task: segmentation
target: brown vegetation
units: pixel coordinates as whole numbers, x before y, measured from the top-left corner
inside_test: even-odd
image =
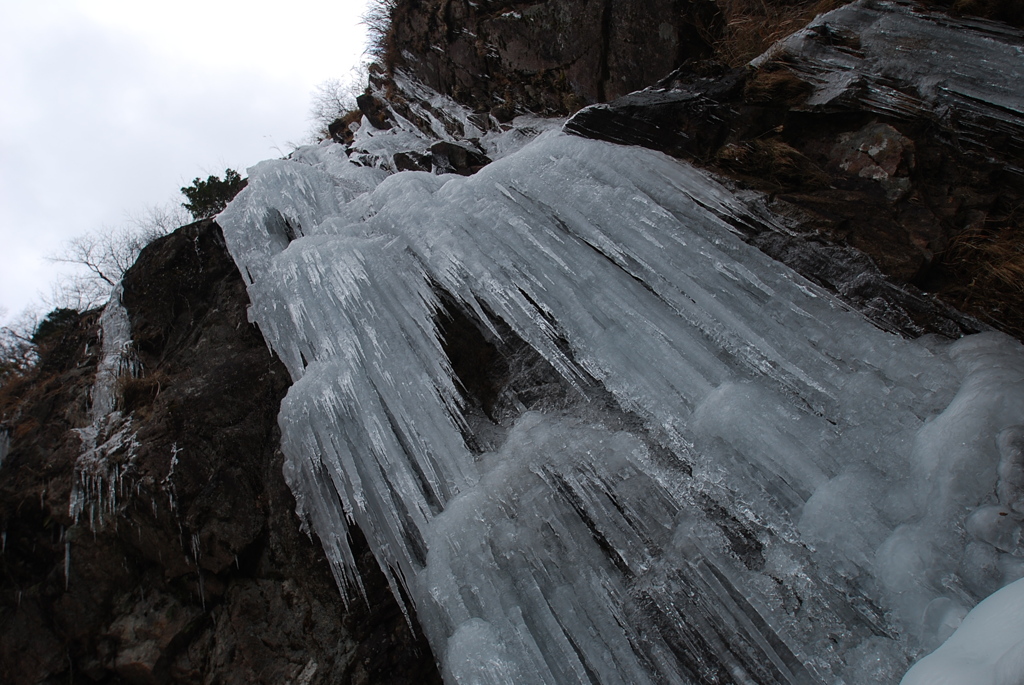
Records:
[[[722,22],[715,25],[716,33],[706,36],[714,48],[716,58],[732,67],[741,66],[762,53],[775,42],[802,28],[817,15],[835,9],[850,0],[716,0]]]
[[[1020,306],[1024,293],[1024,235],[1018,223],[995,228],[972,228],[955,237],[940,257],[943,268],[954,275],[949,286],[939,294],[963,310],[1024,340],[1024,309]]]

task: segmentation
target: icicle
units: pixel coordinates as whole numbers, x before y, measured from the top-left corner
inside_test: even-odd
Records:
[[[202,607],[204,614],[206,610],[205,595],[203,574],[201,569],[197,567],[198,585],[199,593]]]
[[[76,475],[69,500],[69,514],[76,523],[84,510],[88,508],[90,528],[95,532],[95,527],[108,519],[114,519],[123,493],[123,481],[125,470],[132,462],[139,446],[132,425],[130,416],[124,416],[116,408],[117,382],[125,375],[135,376],[140,372],[139,362],[131,347],[130,324],[126,311],[120,301],[121,289],[120,285],[114,289],[100,318],[102,347],[101,358],[91,392],[92,402],[92,421],[90,425],[76,430],[81,442],[81,452],[75,464]]]
[[[198,585],[201,602],[205,612],[205,599],[204,582],[202,570],[200,565],[201,542],[198,533],[193,533],[190,537],[190,549],[192,557],[191,561],[195,566],[198,578]]]

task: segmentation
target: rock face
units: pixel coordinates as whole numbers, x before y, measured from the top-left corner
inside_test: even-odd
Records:
[[[4,388],[3,420],[12,437],[0,474],[0,526],[4,541],[0,564],[0,679],[5,683],[84,682],[223,682],[227,683],[432,682],[439,680],[430,652],[413,634],[363,545],[365,599],[340,597],[319,543],[300,532],[293,498],[282,478],[276,419],[280,400],[288,386],[287,374],[246,319],[245,289],[214,222],[190,225],[148,247],[125,277],[123,301],[130,317],[140,374],[121,380],[119,406],[132,437],[127,447],[110,456],[122,466],[116,486],[84,489],[116,498],[85,509],[77,522],[70,512],[69,499],[87,477],[75,466],[82,448],[78,431],[89,423],[90,391],[100,348],[95,312],[60,328],[41,343],[37,376],[19,386]]]
[[[494,110],[498,118],[508,118],[520,107],[538,113],[565,114],[591,103],[606,101],[655,82],[685,60],[710,54],[709,37],[718,12],[714,0],[568,0],[560,2],[535,2],[516,0],[482,3],[465,0],[426,0],[396,4],[387,48],[396,65],[433,88],[481,111]]]

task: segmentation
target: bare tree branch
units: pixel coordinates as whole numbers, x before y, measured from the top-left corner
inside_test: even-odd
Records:
[[[0,328],[0,384],[4,383],[11,378],[26,373],[35,363],[37,359],[35,346],[32,342],[32,336],[38,325],[39,318],[37,314],[30,310],[26,310],[13,321]],[[6,310],[0,309],[0,319],[6,314]]]
[[[190,218],[183,208],[174,206],[155,206],[135,215],[128,215],[128,223],[118,228],[103,228],[65,241],[60,252],[49,257],[50,261],[75,266],[77,270],[64,276],[51,286],[51,292],[42,298],[51,307],[81,310],[99,306],[108,298],[111,290],[135,261],[139,253],[147,244],[189,222]]]
[[[311,105],[309,115],[314,127],[311,135],[314,140],[323,140],[330,137],[328,126],[336,120],[343,117],[348,113],[358,109],[356,98],[365,86],[367,79],[366,66],[358,66],[353,68],[347,80],[335,78],[329,79],[316,86],[311,98]]]

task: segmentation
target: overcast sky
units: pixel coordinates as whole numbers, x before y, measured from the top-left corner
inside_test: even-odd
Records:
[[[227,167],[241,171],[263,159],[279,156],[308,135],[311,93],[329,78],[349,79],[365,48],[365,30],[360,22],[367,0],[292,0],[288,3],[258,3],[235,0],[178,0],[158,3],[135,0],[0,0],[0,236],[0,309],[7,310],[7,320],[39,302],[61,268],[47,261],[67,239],[94,229],[124,225],[127,213],[141,213],[151,206],[183,201],[178,190],[198,176],[221,175]]]

